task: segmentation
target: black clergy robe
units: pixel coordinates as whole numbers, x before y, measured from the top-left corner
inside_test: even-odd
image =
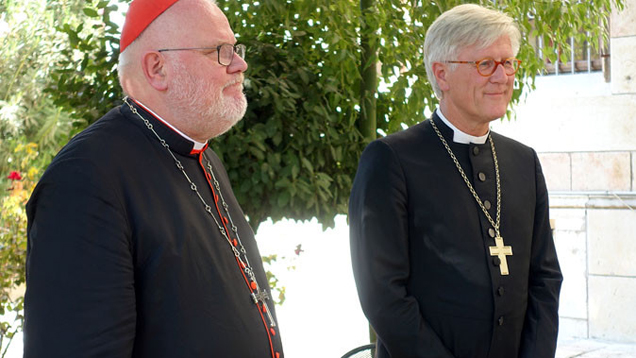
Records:
[[[27,205],[28,225],[27,282],[24,331],[25,358],[56,357],[141,357],[146,358],[205,357],[283,357],[278,325],[272,330],[250,296],[250,292],[229,245],[168,152],[140,118],[124,105],[114,109],[69,142],[54,159],[42,177]],[[200,162],[206,163],[204,156],[210,159],[224,196],[261,288],[269,289],[253,233],[231,189],[228,177],[219,159],[210,148],[201,153],[192,152],[193,144],[142,109],[134,105],[167,143],[207,203],[214,206],[214,200]]]
[[[558,300],[562,279],[549,224],[547,190],[536,153],[528,147],[491,131],[500,168],[501,191],[501,233],[506,245],[512,246],[513,256],[507,256],[510,275],[501,276],[498,259],[489,255],[489,247],[494,245],[494,230],[473,197],[430,123],[426,121],[406,130],[372,142],[362,154],[350,198],[349,217],[353,268],[362,309],[377,333],[378,358],[436,357],[475,358],[547,358],[555,355],[558,321]],[[453,143],[453,131],[434,114],[434,121],[451,147],[482,201],[490,201],[490,217],[496,218],[496,185],[494,161],[489,143],[481,145]]]

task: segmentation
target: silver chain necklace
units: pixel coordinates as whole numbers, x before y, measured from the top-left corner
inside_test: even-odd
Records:
[[[496,235],[495,240],[496,246],[490,246],[490,252],[491,256],[496,256],[501,260],[500,265],[500,271],[502,275],[508,275],[509,273],[506,256],[512,256],[512,246],[505,246],[502,238],[500,234],[501,200],[501,192],[500,177],[497,157],[492,135],[488,138],[491,148],[495,167],[497,196],[497,204],[496,219],[494,221],[473,187],[455,155],[437,127],[432,118],[429,121],[454,163],[468,188],[490,223],[493,227]]]
[[[220,210],[218,213],[219,219],[214,216],[211,206],[205,200],[200,193],[196,185],[187,174],[183,165],[176,157],[165,140],[158,135],[150,121],[143,117],[132,104],[128,101],[128,97],[124,97],[124,101],[128,106],[133,114],[137,115],[144,123],[147,128],[151,131],[174,160],[176,166],[184,176],[190,185],[190,189],[194,191],[203,205],[205,210],[214,221],[219,231],[229,245],[236,259],[239,266],[249,278],[248,286],[253,303],[258,307],[259,301],[268,318],[270,327],[276,327],[276,323],[266,301],[270,299],[268,292],[265,290],[261,290],[247,255],[247,252],[243,245],[239,235],[237,226],[234,224],[229,211],[229,206],[226,202],[221,191],[219,183],[215,175],[209,158],[204,154],[203,155],[207,162],[207,167],[212,178],[214,187],[218,193],[223,208],[227,216],[232,231],[234,232],[236,239],[232,240],[230,236],[219,220],[223,221]]]

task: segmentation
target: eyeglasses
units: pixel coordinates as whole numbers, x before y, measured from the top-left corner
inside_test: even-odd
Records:
[[[519,70],[521,61],[515,58],[508,58],[501,61],[497,61],[491,58],[486,58],[476,61],[443,61],[446,63],[471,64],[475,65],[479,74],[485,77],[491,76],[495,72],[498,65],[502,65],[503,68],[506,75],[511,76],[515,74]]]
[[[201,47],[183,48],[161,49],[157,50],[158,52],[177,51],[195,50],[210,51],[210,53],[213,51],[217,51],[218,64],[225,66],[229,66],[232,62],[234,58],[234,54],[236,54],[242,59],[244,59],[246,51],[246,46],[242,44],[232,45],[234,44],[222,44],[215,47]]]

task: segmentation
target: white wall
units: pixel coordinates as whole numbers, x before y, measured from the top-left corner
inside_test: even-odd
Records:
[[[555,240],[564,277],[560,311],[560,337],[575,337],[594,338],[623,342],[636,342],[636,0],[626,0],[626,10],[612,15],[610,51],[611,57],[611,83],[606,83],[602,73],[581,74],[538,77],[536,83],[536,90],[528,94],[527,101],[516,108],[517,120],[494,123],[492,129],[531,146],[539,153],[550,194],[551,211]]]

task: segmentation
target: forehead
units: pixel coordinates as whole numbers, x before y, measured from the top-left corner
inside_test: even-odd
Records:
[[[501,58],[506,58],[514,56],[511,42],[508,36],[504,35],[496,39],[492,44],[485,46],[478,44],[469,45],[463,48],[459,51],[459,56],[462,60],[465,57],[470,57],[470,60],[475,60],[475,57],[482,58],[487,57],[491,57],[496,59]]]

